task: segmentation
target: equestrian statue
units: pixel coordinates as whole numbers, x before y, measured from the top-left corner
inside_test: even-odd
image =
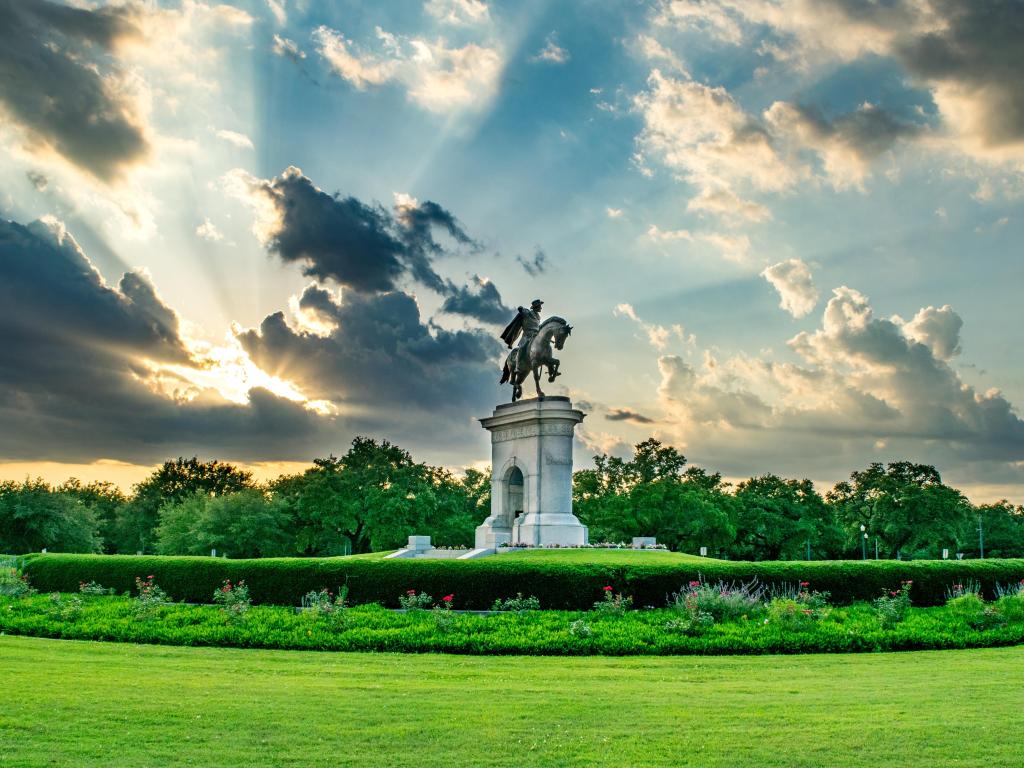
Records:
[[[536,298],[529,308],[519,307],[516,316],[500,335],[511,351],[506,358],[500,383],[508,382],[513,386],[512,401],[516,401],[522,397],[522,384],[532,371],[538,397],[544,397],[539,384],[542,367],[547,367],[548,382],[553,382],[559,374],[559,360],[552,355],[552,342],[557,350],[562,350],[566,338],[570,335],[572,328],[562,317],[552,316],[542,322],[540,314],[543,302]],[[513,347],[518,337],[518,344]]]

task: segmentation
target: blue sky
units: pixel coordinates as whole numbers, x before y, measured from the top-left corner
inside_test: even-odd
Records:
[[[0,6],[8,84],[0,88],[0,261],[6,274],[0,333],[9,342],[0,362],[0,475],[95,476],[131,482],[168,455],[218,456],[271,475],[346,446],[356,433],[395,440],[426,461],[456,468],[487,461],[486,436],[474,420],[509,395],[496,384],[502,351],[495,338],[515,307],[537,297],[574,324],[557,390],[586,405],[578,461],[598,451],[620,453],[652,434],[681,448],[691,460],[736,479],[771,471],[829,485],[870,462],[903,459],[932,463],[975,498],[1024,500],[1024,366],[1020,363],[1021,199],[1024,192],[1024,90],[1019,82],[1024,11],[1014,2],[733,0],[615,3],[394,2],[90,3],[71,6],[34,0]]]

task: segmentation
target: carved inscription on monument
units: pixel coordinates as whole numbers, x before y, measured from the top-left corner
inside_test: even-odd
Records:
[[[529,437],[534,437],[540,435],[572,436],[575,424],[570,422],[543,422],[539,424],[532,424],[495,430],[491,431],[492,443],[497,443]]]
[[[572,466],[573,462],[571,456],[556,456],[550,452],[546,451],[544,455],[545,461],[546,463],[551,465]]]

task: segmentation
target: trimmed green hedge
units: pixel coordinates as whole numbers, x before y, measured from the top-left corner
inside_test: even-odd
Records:
[[[294,558],[235,560],[198,557],[45,554],[26,557],[25,572],[33,586],[40,591],[76,592],[81,581],[95,581],[119,592],[134,591],[134,578],[151,576],[176,601],[209,602],[216,588],[226,579],[247,581],[254,603],[296,605],[308,591],[348,585],[353,603],[380,603],[394,608],[399,595],[412,588],[438,597],[455,593],[460,608],[487,609],[497,599],[521,593],[538,597],[543,608],[576,610],[589,608],[602,597],[606,584],[633,597],[635,607],[664,606],[669,596],[700,576],[709,581],[747,581],[754,578],[767,585],[808,581],[812,589],[830,592],[833,605],[874,599],[885,590],[898,589],[902,580],[914,580],[911,596],[917,606],[944,604],[946,588],[970,580],[979,582],[986,597],[992,598],[996,584],[1011,584],[1024,580],[1024,559],[955,561],[830,561],[746,562],[709,560],[683,564],[604,565],[593,563],[526,562],[498,556],[472,561],[432,560],[378,560],[343,558]]]

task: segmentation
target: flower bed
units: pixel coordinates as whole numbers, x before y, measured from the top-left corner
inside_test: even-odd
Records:
[[[743,654],[883,651],[981,647],[1024,643],[1024,583],[1003,588],[1003,596],[989,603],[973,592],[953,597],[943,607],[917,608],[902,604],[896,613],[880,602],[837,607],[827,604],[825,595],[801,585],[773,594],[749,585],[696,582],[677,595],[668,609],[630,610],[630,599],[608,587],[590,611],[536,610],[532,596],[511,598],[490,616],[454,611],[459,596],[450,593],[437,600],[413,589],[402,593],[408,609],[400,613],[375,605],[349,607],[344,595],[311,594],[304,597],[305,612],[282,606],[248,606],[246,594],[238,592],[240,585],[222,584],[218,605],[186,605],[161,601],[156,583],[142,580],[137,597],[53,594],[0,598],[0,632],[47,637],[165,644],[352,651],[442,652],[469,654],[603,655]],[[883,596],[890,600],[909,596],[913,588],[905,585],[898,595]]]

